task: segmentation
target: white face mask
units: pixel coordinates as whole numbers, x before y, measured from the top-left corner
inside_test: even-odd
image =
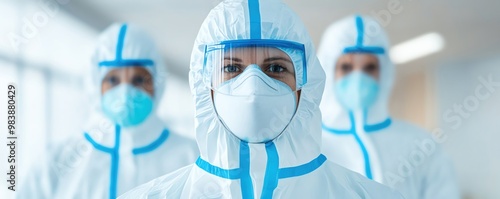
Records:
[[[221,93],[214,90],[214,105],[220,120],[229,131],[241,140],[251,143],[263,143],[274,139],[280,135],[290,122],[296,110],[296,99],[295,94],[288,85],[278,80],[272,79],[262,72],[258,66],[248,66],[242,74],[226,82],[219,90],[225,87],[231,89],[231,95]]]

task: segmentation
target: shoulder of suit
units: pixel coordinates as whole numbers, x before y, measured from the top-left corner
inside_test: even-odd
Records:
[[[187,180],[190,172],[194,165],[189,165],[170,173],[154,179],[131,190],[119,197],[119,199],[131,199],[150,198],[153,196],[160,198],[162,195],[172,197],[174,196],[172,192],[182,190],[181,188]]]

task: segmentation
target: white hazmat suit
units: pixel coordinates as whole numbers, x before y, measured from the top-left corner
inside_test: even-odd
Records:
[[[326,82],[324,95],[320,106],[323,116],[323,153],[332,161],[376,181],[390,186],[401,192],[405,198],[460,198],[452,166],[440,147],[429,133],[413,125],[391,118],[388,112],[388,102],[394,76],[394,67],[388,56],[388,40],[382,27],[374,20],[368,17],[356,16],[351,16],[331,25],[324,34],[318,52],[318,57],[326,73]],[[364,110],[350,110],[341,104],[335,90],[337,81],[334,74],[337,61],[341,55],[347,53],[366,53],[374,55],[378,58],[380,69],[379,86],[377,98],[369,108]]]
[[[114,198],[132,188],[187,165],[195,160],[199,153],[195,141],[181,136],[171,132],[158,117],[156,111],[165,86],[165,67],[152,39],[143,31],[134,25],[122,24],[114,24],[104,31],[100,36],[93,59],[92,74],[89,90],[93,104],[94,112],[89,129],[75,138],[53,148],[49,155],[49,159],[36,165],[31,174],[20,189],[19,198],[59,198],[63,199],[72,198]],[[108,105],[101,102],[101,83],[106,74],[115,69],[132,66],[143,67],[152,75],[154,91],[152,106],[152,112],[144,114],[146,118],[137,125],[127,126],[119,125],[103,114],[101,108]],[[145,111],[138,108],[134,114]],[[119,95],[111,97],[123,97]]]
[[[313,198],[400,198],[399,193],[328,161],[321,153],[321,116],[319,105],[324,85],[324,73],[315,55],[313,44],[304,26],[296,14],[279,0],[230,0],[222,2],[211,11],[202,25],[195,42],[191,58],[190,83],[195,100],[196,136],[201,155],[196,163],[142,185],[123,195],[119,198]],[[280,99],[285,104],[291,103],[293,110],[296,105],[286,90],[293,91],[294,85],[288,87],[264,75],[257,65],[253,64],[247,67],[243,73],[222,85],[223,89],[216,90],[204,81],[213,81],[216,77],[204,75],[215,63],[211,56],[206,56],[212,44],[229,44],[233,47],[242,45],[268,47],[279,49],[286,53],[294,63],[297,87],[302,88],[293,94],[300,97],[298,107],[283,129],[278,130],[278,135],[272,133],[260,135],[256,130],[253,136],[240,127],[256,121],[245,120],[234,126],[235,118],[246,118],[258,111],[265,118],[274,112],[256,107],[250,111],[246,108],[256,103],[265,106],[267,102],[280,106],[274,99]],[[220,103],[221,93],[229,90],[236,95],[252,91],[249,95],[240,99],[239,107],[232,109],[232,119],[228,114],[231,110],[224,109],[224,105],[233,106],[233,102]],[[267,126],[275,124],[280,127],[280,122],[261,121],[258,125]],[[240,69],[228,67],[223,69],[236,72]],[[302,71],[302,62],[307,70]],[[217,49],[226,49],[226,45]],[[300,52],[300,45],[305,50]],[[273,95],[272,90],[280,95]],[[239,90],[242,86],[248,89]],[[283,107],[286,111],[290,106]],[[265,92],[265,98],[260,96]]]

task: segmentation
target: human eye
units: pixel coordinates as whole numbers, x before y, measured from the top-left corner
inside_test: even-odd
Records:
[[[288,70],[283,66],[279,64],[270,64],[267,68],[267,72],[276,73],[286,72],[284,71]]]
[[[106,79],[106,83],[107,81],[110,85],[114,86],[119,84],[120,82],[118,77],[114,76],[110,76]]]
[[[145,78],[140,76],[134,76],[132,80],[132,84],[135,86],[140,86],[145,83]]]
[[[368,73],[372,73],[376,71],[378,68],[378,66],[376,64],[372,63],[369,64],[364,67],[364,71]]]
[[[233,64],[229,64],[223,67],[223,71],[226,73],[233,73],[240,72],[241,70],[239,66]]]
[[[352,64],[348,63],[342,63],[340,67],[341,67],[341,72],[342,70],[345,74],[346,73],[350,72],[353,68]]]

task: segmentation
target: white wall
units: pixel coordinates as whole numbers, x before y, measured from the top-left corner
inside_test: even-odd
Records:
[[[500,61],[498,54],[479,59],[456,61],[440,66],[436,69],[435,78],[438,104],[439,126],[448,135],[448,139],[443,145],[453,160],[458,174],[461,188],[465,198],[488,198],[495,199],[500,198],[500,152]],[[487,89],[481,78],[488,80],[490,76],[499,86]],[[455,110],[455,106],[463,106],[462,114],[459,107]]]

